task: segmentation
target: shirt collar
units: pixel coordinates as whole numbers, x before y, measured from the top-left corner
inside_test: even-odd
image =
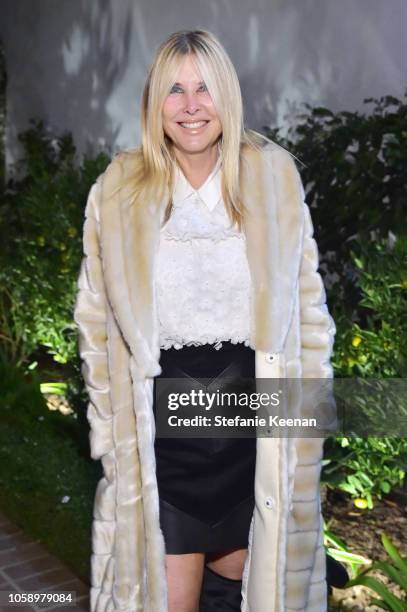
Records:
[[[176,171],[175,186],[173,196],[173,201],[174,205],[180,204],[186,199],[194,195],[199,197],[211,212],[215,208],[222,196],[221,189],[221,174],[220,170],[221,164],[221,156],[219,155],[214,168],[202,186],[198,189],[193,188],[178,165],[176,167]]]

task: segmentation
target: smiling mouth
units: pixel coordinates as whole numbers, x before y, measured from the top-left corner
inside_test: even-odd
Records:
[[[178,122],[178,124],[182,127],[186,129],[194,130],[199,129],[205,126],[210,121],[206,120],[201,120],[203,121],[189,122]]]

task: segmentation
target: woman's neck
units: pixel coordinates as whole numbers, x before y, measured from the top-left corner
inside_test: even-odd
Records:
[[[203,185],[215,166],[218,158],[219,152],[218,146],[216,145],[206,152],[186,155],[182,152],[176,151],[175,153],[178,163],[191,186],[195,189],[199,189]]]

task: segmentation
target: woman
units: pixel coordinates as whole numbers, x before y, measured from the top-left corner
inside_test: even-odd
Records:
[[[327,310],[310,216],[298,172],[288,152],[244,127],[240,89],[235,70],[223,47],[208,31],[187,31],[175,33],[160,46],[146,82],[142,105],[142,146],[119,154],[91,189],[85,213],[84,250],[75,315],[79,330],[83,373],[89,393],[88,415],[92,458],[102,460],[104,475],[97,488],[94,506],[91,609],[154,612],[187,612],[240,609],[253,612],[326,609],[325,563],[318,487],[323,438],[301,439],[270,438],[217,440],[156,438],[157,405],[154,391],[160,377],[219,377],[230,365],[233,378],[332,378],[331,356],[335,326]]]

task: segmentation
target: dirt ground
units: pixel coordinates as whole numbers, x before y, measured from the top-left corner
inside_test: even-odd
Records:
[[[386,532],[403,557],[407,557],[407,489],[395,489],[383,500],[375,500],[374,509],[359,510],[355,507],[350,497],[337,490],[327,490],[323,496],[323,514],[330,530],[344,541],[350,550],[373,560],[390,561],[382,545],[380,537],[382,532]],[[334,589],[330,609],[347,610],[354,612],[373,611],[381,610],[377,607],[369,605],[370,598],[377,595],[363,587],[355,587],[351,589]],[[398,588],[392,588],[393,593],[401,597],[402,593]],[[388,585],[387,580],[379,574],[374,575]]]

